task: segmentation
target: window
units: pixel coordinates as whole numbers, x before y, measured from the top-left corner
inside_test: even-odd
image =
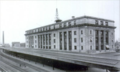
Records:
[[[54,36],[55,38],[55,33]]]
[[[99,50],[99,48],[100,47],[96,46],[96,50]]]
[[[36,44],[36,39],[35,42]]]
[[[74,21],[74,25],[76,25],[76,21]]]
[[[49,27],[49,31],[51,29],[50,25]]]
[[[90,34],[92,34],[92,31],[90,29]]]
[[[105,22],[106,26],[108,26],[108,22]]]
[[[102,29],[100,33],[102,34],[100,35],[104,35],[104,31]]]
[[[60,37],[62,37],[62,32],[58,33],[60,34]]]
[[[101,25],[103,25],[103,21],[99,21],[101,22]]]
[[[75,51],[77,48],[75,45],[74,47]]]
[[[43,46],[43,49],[45,49],[45,46]]]
[[[66,23],[64,23],[64,27],[66,27]]]
[[[44,32],[46,30],[44,26]]]
[[[49,46],[49,49],[51,49],[51,46]]]
[[[54,38],[54,42],[55,44],[55,40]]]
[[[101,46],[101,50],[104,50],[104,48],[102,44]]]
[[[83,30],[81,30],[81,34],[83,34]]]
[[[90,50],[92,50],[92,46],[90,46]]]
[[[90,41],[91,42],[92,42],[91,38]]]
[[[54,28],[55,30],[55,26],[54,24]]]
[[[69,50],[72,50],[71,46],[69,46]]]
[[[112,34],[113,36],[113,33]]]
[[[98,25],[98,20],[97,21],[96,19],[95,24]]]
[[[74,31],[74,35],[76,35],[76,31]]]
[[[81,38],[81,42],[83,42],[83,38]]]
[[[62,27],[60,23],[59,26],[60,29]]]
[[[60,50],[62,50],[62,46],[60,44]]]
[[[54,46],[54,50],[56,48],[55,44]]]
[[[71,22],[68,22],[69,26],[71,26]]]
[[[81,50],[83,50],[83,46],[81,46]]]
[[[74,42],[76,43],[76,38],[74,38]]]

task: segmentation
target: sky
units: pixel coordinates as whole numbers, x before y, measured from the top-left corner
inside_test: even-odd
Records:
[[[18,42],[25,42],[25,31],[31,29],[36,28],[42,26],[48,25],[54,23],[55,19],[56,12],[56,8],[58,8],[58,10],[59,18],[64,21],[65,20],[73,18],[71,17],[73,16],[78,17],[86,15],[91,16],[103,18],[113,20],[115,21],[115,24],[113,24],[117,27],[115,30],[115,40],[116,40],[120,39],[120,13],[120,4],[119,0],[23,0],[25,1],[21,0],[22,1],[18,0],[1,0],[0,3],[0,43],[2,43],[2,31],[4,31],[5,39],[5,43]]]

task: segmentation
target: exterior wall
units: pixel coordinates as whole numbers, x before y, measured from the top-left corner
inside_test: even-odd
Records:
[[[89,27],[85,26],[86,27],[83,27],[79,29],[80,34],[79,38],[80,37],[79,39],[80,43],[79,45],[81,53],[82,52],[84,52],[89,53],[95,51],[95,34],[93,29],[91,28],[93,27]],[[81,38],[83,38],[83,42],[81,42]],[[81,29],[83,32],[83,34],[81,34]],[[83,50],[82,51],[81,46],[83,46]],[[91,34],[90,32],[91,30]]]
[[[110,47],[110,51],[112,52],[115,51],[115,38],[114,34],[115,36],[114,31],[115,30],[111,29],[109,35],[109,41],[110,45],[109,43]]]
[[[29,48],[29,36],[26,36],[26,40],[25,45],[26,43],[25,47],[28,48]]]

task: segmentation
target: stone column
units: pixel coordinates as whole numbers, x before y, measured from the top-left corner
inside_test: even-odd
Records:
[[[44,46],[46,50],[46,34],[44,34],[45,40],[45,45]]]
[[[99,33],[98,40],[98,44],[100,45],[98,45],[100,53],[101,51],[101,32],[102,31],[98,30],[98,35]]]
[[[106,31],[104,29],[103,33],[104,31],[104,38],[103,36],[104,42],[104,51],[106,51]]]
[[[50,45],[49,44],[49,33],[48,36],[48,50]]]
[[[67,39],[66,37],[67,43],[66,42],[67,46],[67,52],[69,49],[69,41],[68,43],[69,39],[68,31],[66,31],[66,35]]]
[[[64,50],[64,32],[62,32],[62,50]]]
[[[43,41],[43,34],[42,36],[42,50],[44,45],[43,44],[44,44]]]

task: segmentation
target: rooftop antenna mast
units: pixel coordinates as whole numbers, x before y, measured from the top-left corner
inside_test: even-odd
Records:
[[[59,19],[58,14],[57,2],[57,0],[56,1],[56,18],[55,22],[58,23],[56,22],[60,22],[63,21]]]
[[[58,9],[56,7],[56,20],[60,19],[58,17]]]

